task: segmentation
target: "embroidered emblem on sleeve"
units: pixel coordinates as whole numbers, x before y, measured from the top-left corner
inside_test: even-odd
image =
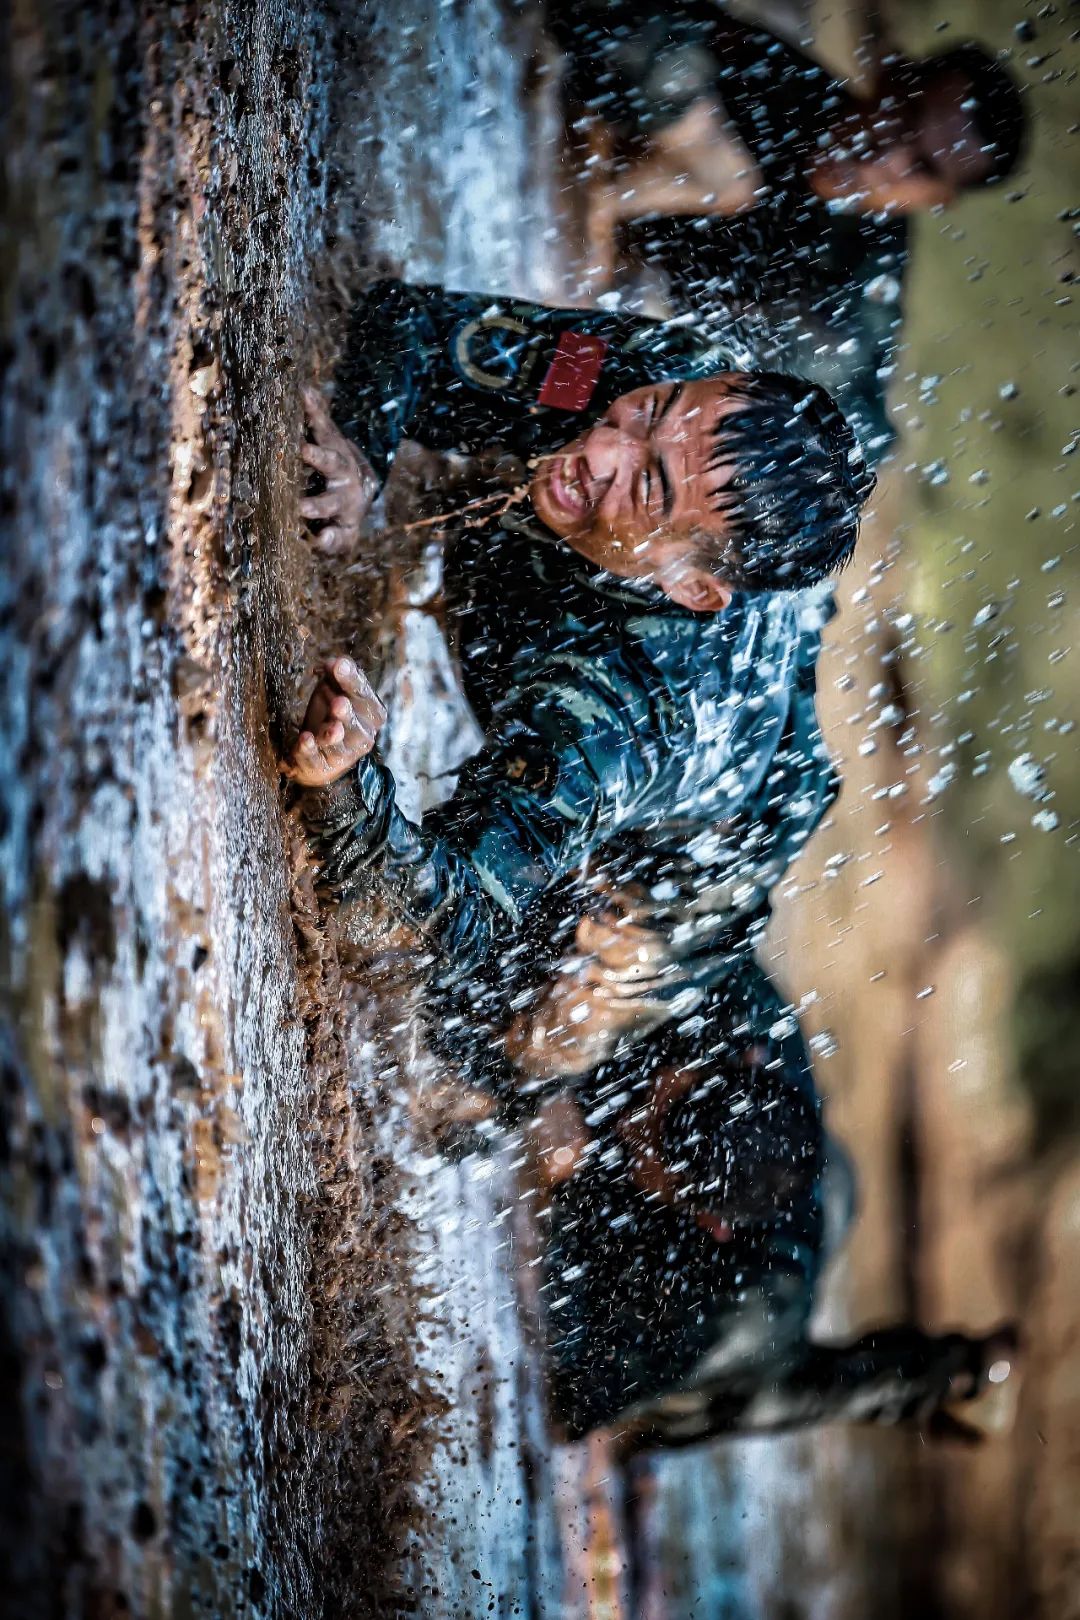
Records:
[[[521,393],[537,363],[541,338],[523,321],[507,314],[491,314],[467,321],[452,335],[451,346],[453,362],[460,375],[475,387],[488,391]]]

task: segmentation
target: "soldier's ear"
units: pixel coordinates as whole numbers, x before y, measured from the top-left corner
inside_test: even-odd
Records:
[[[704,568],[692,565],[682,569],[670,579],[663,581],[666,594],[678,604],[692,611],[704,613],[717,613],[729,607],[734,593],[731,587]]]

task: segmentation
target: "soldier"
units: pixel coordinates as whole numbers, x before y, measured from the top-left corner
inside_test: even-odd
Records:
[[[822,579],[849,555],[870,477],[846,422],[821,389],[779,376],[737,372],[731,350],[703,349],[678,326],[603,313],[555,310],[392,283],[376,288],[357,310],[338,386],[339,433],[315,395],[307,398],[315,441],[302,452],[329,487],[300,505],[303,516],[328,522],[319,543],[346,544],[402,438],[415,433],[430,448],[472,453],[494,446],[518,459],[518,505],[501,498],[497,518],[456,529],[445,569],[466,694],[488,737],[449,801],[416,828],[397,811],[391,775],[373,752],[382,706],[350,660],[335,660],[314,693],[298,740],[281,767],[302,788],[328,891],[340,901],[376,895],[414,928],[435,959],[433,982],[460,992],[463,1028],[503,1027],[509,985],[529,969],[523,927],[595,853],[620,840],[624,875],[700,833],[696,880],[703,888],[716,861],[728,886],[741,860],[747,910],[761,911],[759,868],[782,869],[836,791],[814,718],[813,673],[821,615],[794,590]],[[768,822],[768,836],[756,843],[734,835],[751,818]]]
[[[602,1131],[552,1184],[552,1229],[545,1253],[554,1405],[569,1434],[618,1419],[627,1445],[671,1441],[765,1421],[756,1397],[783,1385],[802,1392],[789,1420],[810,1421],[835,1409],[835,1389],[821,1370],[832,1352],[808,1348],[804,1331],[821,1252],[821,1121],[801,1045],[793,1085],[765,1091],[779,1002],[746,955],[767,913],[768,889],[823,814],[837,787],[814,718],[814,672],[823,606],[766,587],[821,577],[822,540],[797,510],[777,523],[768,573],[742,573],[758,530],[753,510],[739,516],[740,556],[726,579],[699,579],[701,550],[677,550],[708,508],[711,438],[702,449],[695,427],[733,391],[741,414],[763,385],[730,372],[731,354],[701,351],[681,328],[391,285],[375,290],[358,311],[338,386],[338,414],[372,459],[337,431],[317,395],[306,398],[315,441],[303,453],[329,487],[300,505],[328,547],[347,549],[402,436],[413,432],[440,450],[516,452],[529,505],[499,498],[496,518],[455,531],[445,573],[465,687],[489,740],[449,803],[418,830],[396,811],[389,774],[372,756],[382,708],[352,663],[336,659],[315,692],[285,772],[302,785],[329,889],[341,900],[378,894],[415,927],[443,991],[431,1032],[461,1051],[513,1117],[572,1075],[582,1111]],[[842,1359],[846,1410],[874,1384],[881,1409],[895,1407],[897,1369],[908,1381],[901,1405],[934,1406],[981,1349],[913,1338],[873,1354],[862,1344]],[[811,473],[851,479],[845,497],[827,511],[849,547],[864,468],[844,425],[812,389],[817,425],[782,409],[798,477],[809,434],[833,431],[840,443]],[[727,1066],[742,1065],[744,1086],[767,1129],[757,1140],[690,1121],[698,1088]],[[780,459],[777,420],[747,418],[725,450],[741,480]],[[584,1022],[561,999],[574,975],[547,981],[576,923],[578,949],[600,971]],[[705,1136],[732,1161],[721,1200],[684,1199],[712,1170],[678,1179]],[[709,1383],[719,1345],[748,1338],[754,1345],[734,1384]],[[607,1288],[611,1302],[645,1291],[657,1310],[605,1324],[596,1313]],[[663,510],[665,477],[677,496],[691,484],[690,522]],[[617,1369],[597,1354],[607,1328],[621,1338]],[[657,1140],[635,1143],[635,1113],[657,1121]],[[583,895],[582,863],[602,874],[592,906]],[[591,1245],[607,1253],[600,1271],[573,1258]],[[637,492],[624,506],[602,501],[620,487]],[[616,1104],[602,1133],[613,1086],[633,1096]],[[791,383],[768,378],[777,398],[792,399]]]
[[[659,8],[647,0],[548,0],[548,25],[567,54],[566,91],[578,127],[611,156],[608,186],[597,188],[606,233],[620,230],[623,250],[665,273],[673,309],[692,311],[707,332],[715,312],[725,322],[738,312],[754,336],[760,362],[816,379],[834,395],[875,461],[887,451],[894,437],[883,399],[893,369],[910,215],[949,205],[963,191],[998,183],[1014,170],[1022,152],[1025,120],[1020,94],[1004,67],[971,42],[918,62],[893,51],[879,51],[871,88],[861,97],[811,59],[760,27],[747,27],[710,2]]]
[[[727,925],[748,862],[715,860],[709,883],[673,826],[662,870],[654,837],[650,862],[605,875],[605,900],[579,921],[572,955],[512,1022],[506,1045],[527,1087],[557,1073],[572,1091],[542,1115],[552,1193],[544,1266],[554,1406],[569,1434],[615,1422],[625,1446],[689,1443],[723,1432],[784,1428],[843,1416],[878,1422],[912,1418],[938,1432],[958,1432],[979,1419],[951,1411],[1006,1380],[1013,1366],[1014,1334],[931,1336],[908,1324],[869,1334],[853,1345],[811,1345],[806,1330],[824,1248],[820,1188],[827,1160],[805,1053],[795,1027],[778,1044],[769,1032],[792,1020],[745,951],[753,936]],[[624,230],[623,243],[665,268],[677,306],[693,311],[695,331],[708,335],[713,310],[729,330],[734,307],[759,356],[823,383],[841,400],[873,461],[893,442],[883,400],[897,328],[907,229],[896,215],[950,201],[958,187],[1002,177],[1016,161],[1021,125],[1017,95],[1003,73],[973,46],[926,64],[894,62],[861,106],[819,68],[759,30],[747,30],[708,7],[585,6],[563,13],[586,101],[620,134],[652,137],[651,168],[627,163],[613,188],[627,216],[695,214],[710,189],[715,212],[746,210],[735,220],[658,218]],[[769,841],[770,819],[788,817],[806,781],[795,777],[720,836],[730,846]],[[743,164],[729,162],[732,133],[742,146]],[[711,94],[713,129],[700,112]],[[844,196],[851,213],[830,210]]]
[[[570,1439],[599,1427],[613,1427],[623,1450],[688,1444],[724,1434],[772,1431],[828,1421],[913,1422],[932,1432],[977,1437],[1015,1398],[1015,1334],[1008,1328],[975,1339],[962,1334],[929,1335],[911,1323],[871,1331],[852,1344],[814,1344],[807,1330],[822,1265],[851,1218],[853,1197],[844,1155],[824,1130],[808,1057],[796,1023],[757,964],[744,955],[689,1018],[670,1020],[645,1040],[619,1052],[578,1085],[576,1105],[548,1105],[562,1114],[557,1129],[540,1133],[549,1204],[542,1216],[542,1289],[552,1414]]]

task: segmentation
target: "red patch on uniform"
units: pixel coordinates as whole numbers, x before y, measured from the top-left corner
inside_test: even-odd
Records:
[[[695,1216],[695,1221],[699,1228],[714,1238],[715,1242],[722,1243],[730,1242],[734,1235],[734,1229],[729,1223],[717,1215],[704,1211],[698,1211]]]
[[[608,341],[600,337],[572,331],[564,331],[561,335],[553,358],[540,390],[538,398],[541,405],[572,412],[580,412],[586,409],[591,399],[601,372]]]

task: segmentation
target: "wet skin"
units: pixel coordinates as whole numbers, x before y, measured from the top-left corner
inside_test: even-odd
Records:
[[[301,787],[324,787],[339,779],[373,750],[378,732],[386,721],[386,709],[358,667],[349,658],[339,657],[327,664],[322,677],[311,696],[297,741],[280,762],[280,772]]]
[[[696,611],[717,612],[731,600],[732,589],[696,561],[701,536],[715,537],[715,550],[721,552],[729,520],[715,505],[735,473],[730,460],[712,466],[717,425],[744,404],[740,376],[733,373],[702,381],[645,386],[619,397],[600,420],[558,452],[543,459],[529,486],[533,507],[545,526],[593,563],[618,576],[654,584],[678,604]]]
[[[730,461],[712,467],[712,436],[720,421],[743,405],[740,374],[732,373],[701,381],[646,386],[619,397],[597,423],[558,452],[542,459],[529,488],[535,511],[542,522],[582,556],[622,577],[654,583],[680,604],[698,611],[718,612],[731,600],[731,589],[693,561],[700,536],[715,536],[720,551],[728,520],[714,505],[734,474]],[[338,431],[317,392],[304,390],[305,412],[313,439],[300,447],[303,460],[327,478],[326,493],[299,501],[300,516],[327,523],[313,542],[321,549],[352,550],[375,493],[375,478],[365,457]]]
[[[300,459],[324,478],[326,487],[322,494],[303,498],[298,503],[298,514],[307,521],[322,521],[324,525],[317,534],[312,533],[312,545],[322,553],[331,555],[348,554],[354,548],[360,526],[367,514],[378,488],[376,475],[361,451],[338,430],[317,390],[309,385],[302,394],[305,413],[313,440],[301,442]]]
[[[827,133],[824,150],[805,159],[805,182],[824,201],[843,202],[851,212],[903,216],[949,206],[963,190],[985,183],[993,168],[969,105],[972,87],[965,71],[931,62],[902,61],[880,74],[873,96],[860,100],[848,96]],[[737,136],[733,145],[722,101],[702,95],[677,122],[663,129],[647,146],[645,155],[592,192],[599,233],[610,232],[618,221],[651,215],[730,215],[755,206],[768,190],[756,161]]]

